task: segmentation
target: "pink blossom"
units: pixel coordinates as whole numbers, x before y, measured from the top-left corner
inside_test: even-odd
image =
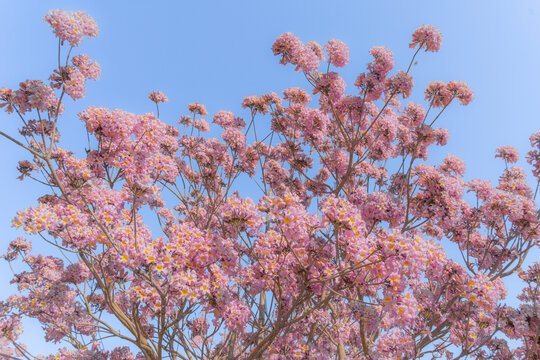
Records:
[[[518,161],[519,159],[519,153],[517,149],[511,146],[503,146],[496,149],[496,153],[495,157],[500,158],[504,160],[508,163],[514,163]]]
[[[332,39],[325,45],[325,49],[328,54],[330,63],[337,67],[343,67],[347,65],[349,61],[349,49],[347,45],[341,41],[336,39]]]
[[[276,40],[273,45],[272,48],[274,55],[282,55],[280,62],[281,64],[285,65],[288,63],[296,62],[295,56],[300,50],[303,45],[299,38],[298,38],[292,33],[288,32],[281,35]]]
[[[337,103],[344,96],[346,84],[344,80],[335,72],[331,72],[326,74],[322,74],[314,89],[314,93],[321,93],[322,95],[320,102],[322,102],[326,99],[334,103]]]
[[[395,227],[402,223],[404,219],[405,211],[404,207],[395,199],[389,194],[380,192],[374,192],[369,194],[363,205],[362,211],[363,217],[369,224],[376,224],[384,221],[390,224],[390,227]]]
[[[527,162],[533,166],[532,172],[534,176],[540,179],[540,132],[536,132],[530,136],[530,144],[534,148],[527,153]]]
[[[413,32],[412,37],[412,41],[408,46],[414,49],[418,43],[421,47],[425,46],[425,51],[437,52],[441,49],[442,41],[443,37],[440,31],[435,26],[431,25],[422,25]]]
[[[0,90],[0,100],[2,101],[0,104],[0,108],[5,106],[5,111],[8,113],[12,113],[14,109],[12,103],[12,101],[14,96],[14,92],[11,88],[2,87]]]
[[[224,128],[231,127],[240,128],[238,129],[244,128],[245,124],[244,120],[240,118],[235,116],[232,112],[226,111],[219,111],[214,115],[213,120],[212,122],[215,123]]]
[[[22,237],[18,237],[17,239],[12,241],[9,246],[6,254],[2,255],[3,258],[9,261],[15,260],[20,253],[24,256],[28,255],[32,251],[32,247],[31,243]]]
[[[12,104],[18,106],[20,112],[24,113],[33,109],[36,109],[40,111],[47,111],[53,113],[55,112],[59,101],[56,97],[53,89],[42,82],[38,80],[27,80],[27,81],[20,83],[20,89],[15,92],[12,100]],[[60,113],[64,108],[60,105]]]
[[[405,124],[406,126],[411,127],[415,127],[419,125],[424,122],[426,114],[425,109],[421,105],[417,103],[411,102],[405,108],[405,115],[400,118]]]
[[[167,96],[161,91],[153,91],[148,95],[149,99],[157,104],[158,103],[166,103],[168,100]]]
[[[308,103],[312,100],[306,90],[296,87],[294,88],[288,88],[283,91],[284,97],[284,99],[292,102],[302,104],[306,104]]]
[[[437,144],[443,146],[447,144],[448,142],[449,137],[449,133],[447,129],[443,128],[437,128],[433,130],[433,134],[435,138]]]
[[[87,78],[92,79],[97,81],[99,79],[101,72],[101,67],[96,61],[92,61],[88,55],[81,54],[76,56],[72,58],[73,65],[77,67],[83,74]]]
[[[208,132],[210,131],[210,127],[208,123],[205,120],[201,119],[195,119],[193,123],[193,127],[200,131],[204,132]]]
[[[357,78],[354,84],[357,87],[361,89],[361,96],[370,101],[375,101],[381,98],[385,83],[377,75],[373,73],[361,73]]]
[[[473,95],[472,91],[466,83],[459,81],[450,81],[447,87],[448,91],[456,98],[459,99],[462,105],[468,105],[473,99]]]
[[[268,106],[271,107],[271,106],[280,107],[282,103],[282,100],[277,93],[273,92],[271,92],[267,94],[263,94],[260,98],[260,101],[264,103]]]
[[[464,176],[466,168],[465,167],[465,162],[461,159],[454,155],[450,154],[448,154],[446,158],[443,160],[443,164],[439,167],[444,171],[449,173],[453,173],[460,176]]]
[[[450,102],[451,102],[453,98],[453,94],[445,83],[441,81],[434,82],[430,82],[428,87],[425,91],[425,99],[431,102],[432,106],[437,107],[441,107],[448,106]]]
[[[188,110],[194,114],[197,115],[205,116],[208,114],[206,108],[203,104],[200,104],[196,102],[194,103],[190,103],[188,106]]]
[[[387,80],[386,84],[387,92],[392,93],[401,94],[403,98],[408,98],[411,94],[414,83],[412,77],[408,74],[402,71],[400,71]]]
[[[251,95],[244,98],[242,105],[243,108],[250,108],[253,113],[257,113],[264,114],[268,113],[269,110],[267,102],[262,98],[259,97],[255,95]]]
[[[312,50],[315,55],[319,60],[319,64],[320,63],[325,60],[325,56],[323,48],[320,44],[314,41],[310,41],[305,44],[305,46],[308,48]]]
[[[394,60],[392,51],[382,46],[374,47],[370,50],[370,54],[374,57],[373,61],[368,64],[368,69],[380,77],[384,77],[391,71],[394,66]]]
[[[62,41],[68,41],[73,46],[78,46],[85,36],[88,37],[96,37],[98,33],[97,24],[93,18],[81,11],[74,12],[57,9],[56,10],[52,10],[46,15],[44,19],[54,30],[55,35]]]
[[[296,71],[312,72],[318,68],[321,60],[320,54],[318,54],[318,47],[313,44],[305,45],[292,33],[284,33],[273,43],[272,50],[275,55],[281,55],[282,57],[280,61],[281,64],[285,65],[289,63],[296,66]]]
[[[86,78],[84,74],[78,69],[74,67],[69,67],[65,68],[67,76],[64,82],[64,87],[65,91],[69,96],[75,100],[80,99],[84,97],[86,92],[86,88],[85,84],[86,82]]]
[[[265,172],[264,176],[267,181],[271,184],[282,184],[286,179],[289,175],[289,171],[282,167],[280,163],[274,160],[269,160],[264,166]]]
[[[237,129],[232,127],[227,127],[224,131],[221,137],[233,151],[240,153],[244,151],[246,147],[246,137],[242,132]]]
[[[239,332],[243,332],[251,314],[249,307],[237,300],[233,300],[227,304],[223,316],[225,319],[225,323],[227,328],[232,331]]]

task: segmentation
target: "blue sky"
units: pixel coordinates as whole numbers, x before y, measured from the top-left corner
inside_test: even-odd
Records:
[[[411,32],[423,23],[438,26],[445,38],[440,53],[421,53],[413,73],[415,84],[412,100],[422,102],[424,88],[433,80],[463,80],[475,91],[475,100],[467,107],[453,105],[437,125],[450,129],[450,140],[448,146],[432,150],[434,162],[451,153],[463,158],[467,165],[466,179],[481,178],[495,181],[503,168],[503,163],[493,158],[494,150],[501,145],[514,145],[523,156],[528,150],[528,136],[540,129],[537,107],[540,97],[540,2],[535,0],[451,1],[257,1],[12,1],[3,0],[0,19],[4,32],[0,62],[0,86],[15,87],[26,79],[46,80],[55,66],[57,41],[42,18],[49,9],[83,10],[96,19],[100,29],[99,37],[83,41],[76,53],[86,53],[101,64],[103,77],[97,82],[87,83],[87,98],[75,102],[68,100],[60,128],[63,135],[62,145],[82,151],[85,139],[82,124],[75,115],[90,105],[119,108],[136,113],[155,111],[147,96],[148,92],[159,89],[168,94],[169,102],[160,108],[162,120],[174,125],[190,102],[197,101],[206,105],[210,114],[225,109],[243,115],[240,104],[244,96],[282,90],[291,86],[307,86],[306,80],[290,66],[284,68],[272,54],[270,48],[276,37],[285,32],[294,32],[303,41],[315,40],[322,44],[333,37],[342,40],[350,46],[351,62],[341,73],[349,85],[349,93],[354,92],[353,82],[357,74],[365,70],[371,47],[383,45],[394,51],[397,69],[406,68],[413,52],[408,48]],[[0,209],[0,225],[4,235],[0,241],[1,253],[11,239],[24,234],[9,227],[16,211],[33,204],[47,190],[28,181],[18,182],[16,164],[27,155],[3,139],[0,143],[0,193],[3,200]],[[19,125],[15,117],[0,112],[2,131],[15,135]],[[42,343],[33,336],[39,332],[33,324],[26,338],[33,349]],[[0,288],[7,286],[9,269],[3,262],[0,266]],[[45,353],[55,347],[47,345],[42,348]]]

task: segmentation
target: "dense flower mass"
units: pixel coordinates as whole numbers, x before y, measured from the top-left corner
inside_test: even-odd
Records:
[[[57,9],[56,10],[52,10],[46,15],[44,19],[53,29],[55,34],[62,42],[67,41],[73,46],[78,46],[85,36],[88,37],[96,37],[98,33],[97,22],[90,16],[81,11],[74,12]]]
[[[432,25],[422,25],[414,31],[412,37],[412,41],[409,46],[414,49],[418,45],[426,51],[436,52],[440,50],[442,43],[443,37],[441,33],[437,28]]]
[[[348,360],[422,359],[426,358],[520,360],[537,359],[540,353],[540,264],[520,268],[540,239],[540,222],[533,189],[523,168],[507,166],[518,161],[517,149],[505,145],[495,152],[506,164],[496,184],[477,179],[465,181],[465,161],[450,153],[438,164],[428,160],[431,147],[449,142],[449,131],[434,125],[454,99],[467,106],[474,98],[471,90],[463,81],[431,82],[424,93],[426,103],[402,102],[412,94],[414,82],[408,70],[398,70],[391,50],[381,46],[372,48],[366,70],[357,75],[352,92],[338,70],[349,62],[349,48],[334,38],[323,47],[314,41],[304,43],[292,33],[284,33],[271,46],[283,65],[291,63],[307,79],[305,87],[287,87],[281,96],[274,91],[244,97],[240,116],[222,109],[211,116],[219,134],[211,133],[206,105],[191,102],[176,126],[160,120],[159,106],[169,99],[159,90],[148,94],[157,113],[136,113],[91,105],[77,114],[88,135],[88,147],[82,155],[61,147],[59,132],[64,94],[78,100],[85,95],[87,79],[98,80],[101,67],[87,55],[66,56],[49,77],[50,86],[39,80],[24,80],[17,89],[0,88],[0,107],[21,119],[20,141],[0,132],[33,155],[18,162],[19,179],[32,179],[52,189],[14,217],[12,226],[51,245],[59,256],[35,254],[30,238],[19,237],[8,244],[3,260],[17,263],[12,283],[17,293],[0,300],[0,357],[9,359],[120,360],[196,359],[287,360],[291,359]],[[53,10],[45,17],[62,42],[77,46],[84,36],[96,36],[96,23],[84,13]],[[43,357],[26,350],[20,339],[26,317],[40,322],[46,340],[62,344],[55,354]],[[411,47],[435,52],[441,47],[442,35],[434,26],[424,25],[414,32]],[[516,308],[503,304],[507,291],[503,280],[517,273],[525,285]],[[527,158],[536,181],[540,181],[540,133],[533,134]],[[456,262],[444,250],[449,241],[462,255]],[[327,69],[318,69],[326,54]]]
[[[517,149],[511,146],[502,146],[496,150],[496,157],[502,158],[504,160],[508,163],[514,163],[518,161],[519,159],[519,153]]]
[[[283,91],[284,99],[295,103],[306,104],[310,102],[311,102],[311,98],[309,94],[308,94],[306,90],[297,87],[295,88],[288,88]]]
[[[452,100],[453,100],[454,96],[450,90],[448,85],[441,81],[437,81],[435,82],[430,82],[428,87],[425,91],[425,100],[429,101],[433,107],[444,107],[449,105]]]
[[[320,45],[314,42],[303,44],[293,33],[284,33],[273,43],[272,50],[275,55],[281,55],[282,57],[280,61],[281,64],[285,65],[289,63],[296,66],[296,71],[311,72],[317,70],[322,60],[323,55]]]
[[[4,98],[6,98],[11,106],[16,105],[19,112],[24,113],[35,109],[44,112],[54,113],[59,106],[61,111],[63,109],[52,88],[46,85],[41,80],[27,80],[19,84],[20,88],[14,92],[4,89]],[[7,111],[10,111],[10,106],[8,106]]]
[[[456,98],[459,100],[462,105],[468,105],[473,99],[473,95],[472,91],[466,83],[459,81],[450,81],[447,87],[448,91]]]
[[[98,80],[101,74],[101,68],[99,64],[91,59],[88,55],[81,54],[72,58],[73,65],[77,67],[85,77],[94,80]]]
[[[374,58],[372,62],[368,64],[368,69],[380,77],[385,77],[393,68],[395,64],[392,51],[382,46],[378,46],[380,47],[375,47],[370,50],[370,53]]]
[[[411,94],[414,83],[412,77],[408,74],[402,71],[401,71],[389,78],[387,84],[388,92],[402,95],[403,98],[408,98]]]
[[[197,103],[192,103],[188,105],[188,110],[195,115],[207,116],[207,111],[205,106],[201,104]]]
[[[326,51],[327,51],[330,63],[337,67],[343,67],[347,65],[349,61],[349,49],[347,45],[341,41],[336,39],[331,39],[325,46]]]

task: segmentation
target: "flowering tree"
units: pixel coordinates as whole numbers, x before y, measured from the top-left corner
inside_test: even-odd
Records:
[[[22,237],[11,242],[3,259],[24,262],[29,270],[13,275],[19,291],[0,303],[0,355],[6,359],[370,359],[415,359],[445,356],[449,359],[540,359],[539,264],[522,271],[524,259],[540,238],[539,217],[524,169],[509,166],[519,160],[516,149],[506,146],[496,152],[507,165],[496,186],[481,180],[464,181],[465,163],[451,154],[438,166],[426,164],[429,146],[447,143],[447,129],[433,127],[446,108],[457,101],[466,106],[474,97],[466,84],[456,81],[431,83],[425,91],[426,106],[411,102],[403,106],[399,102],[412,94],[413,82],[410,71],[418,53],[439,51],[443,37],[435,27],[426,24],[414,31],[410,46],[415,52],[407,69],[390,75],[394,66],[392,51],[380,46],[370,50],[373,59],[355,81],[354,95],[345,95],[345,82],[334,70],[348,64],[349,50],[342,41],[331,39],[324,47],[314,42],[303,43],[291,33],[282,34],[272,46],[273,53],[305,75],[309,91],[299,88],[244,98],[247,121],[227,111],[218,111],[211,121],[222,129],[221,139],[201,136],[210,130],[204,105],[192,103],[176,128],[159,120],[159,105],[168,99],[160,90],[149,95],[157,112],[140,115],[93,106],[79,113],[89,138],[84,158],[60,147],[58,125],[65,95],[77,100],[85,95],[85,81],[100,77],[100,66],[87,55],[71,56],[85,37],[97,36],[97,24],[85,13],[53,10],[44,17],[59,39],[58,67],[49,77],[50,85],[38,80],[23,81],[18,89],[0,89],[1,107],[21,120],[20,139],[0,131],[0,135],[27,150],[32,159],[19,161],[20,180],[27,177],[50,187],[50,193],[39,198],[35,206],[18,212],[12,224],[50,244],[60,257],[31,254],[31,243]],[[23,317],[37,318],[44,328],[46,340],[68,345],[49,357],[34,356],[18,341]],[[502,305],[506,290],[503,279],[516,272],[525,282],[519,309]],[[535,180],[540,179],[540,133],[533,134],[528,158]],[[235,181],[248,176],[262,195],[256,202],[236,192]],[[143,221],[141,210],[152,209],[159,220],[158,236]],[[454,241],[463,256],[458,261],[448,258],[440,242]],[[167,207],[161,192],[176,201]],[[517,339],[517,346],[508,346],[507,339]],[[272,124],[267,132],[263,120]],[[115,338],[109,348],[106,338]]]

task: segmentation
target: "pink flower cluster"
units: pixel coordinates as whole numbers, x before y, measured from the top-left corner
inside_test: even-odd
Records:
[[[533,166],[533,170],[532,171],[534,176],[540,181],[540,132],[537,132],[530,136],[530,144],[533,149],[528,152],[527,157],[527,162]]]
[[[242,153],[246,148],[246,137],[243,132],[236,128],[232,127],[227,127],[224,131],[221,137],[233,152],[238,153]]]
[[[281,64],[285,65],[289,63],[296,66],[296,72],[301,70],[304,72],[309,73],[317,70],[322,60],[322,52],[319,44],[312,42],[313,43],[304,44],[293,34],[289,32],[281,35],[273,44],[272,49],[274,55],[281,55],[282,57],[280,61]]]
[[[215,123],[224,128],[232,127],[240,129],[244,127],[246,125],[245,124],[244,120],[240,118],[235,116],[232,112],[226,111],[218,111],[213,117],[213,121],[211,122]]]
[[[444,82],[440,81],[430,82],[428,87],[425,91],[425,99],[430,102],[433,107],[442,107],[447,106],[452,101],[453,97],[447,86]]]
[[[448,91],[451,93],[453,97],[459,99],[462,105],[468,105],[473,99],[473,93],[469,86],[465,83],[461,81],[450,81],[447,86]]]
[[[361,89],[361,95],[369,101],[374,101],[380,98],[385,87],[385,81],[388,74],[394,66],[394,60],[392,52],[386,48],[381,46],[379,47],[375,47],[370,50],[370,54],[374,57],[373,61],[368,64],[369,73],[361,73],[357,78],[354,84],[357,88]],[[406,81],[401,84],[403,85],[407,85],[407,81]]]
[[[0,104],[0,108],[5,107],[5,111],[8,113],[12,113],[14,110],[12,103],[14,95],[14,91],[11,89],[4,87],[3,86],[0,90],[0,99],[1,103]]]
[[[426,116],[426,112],[424,108],[419,104],[414,102],[410,102],[405,108],[405,114],[399,119],[406,127],[411,128],[415,128],[424,122]]]
[[[208,114],[206,108],[203,104],[200,104],[196,102],[194,103],[190,103],[188,106],[188,110],[195,115],[198,115],[205,116]]]
[[[153,91],[148,95],[149,99],[157,104],[158,103],[166,103],[168,100],[167,96],[161,91],[157,90],[159,91]]]
[[[443,164],[438,167],[446,173],[453,175],[460,176],[464,175],[466,170],[465,163],[463,160],[456,156],[449,153],[446,158],[443,160]]]
[[[283,91],[284,99],[293,102],[293,103],[304,104],[311,102],[311,100],[310,96],[307,92],[306,90],[297,87],[293,88],[288,88]]]
[[[516,163],[519,159],[519,153],[517,149],[511,146],[506,145],[508,146],[503,146],[497,149],[496,148],[496,153],[495,157],[503,159],[506,163]]]
[[[40,80],[27,80],[24,82],[20,83],[20,87],[17,91],[13,92],[3,88],[3,97],[8,100],[10,105],[12,106],[5,109],[9,112],[11,107],[16,106],[19,112],[23,114],[34,109],[52,114],[56,112],[58,106],[60,109],[60,114],[63,110],[63,106],[59,102],[52,88],[46,85]]]
[[[85,36],[88,37],[96,37],[98,34],[97,22],[90,16],[81,11],[74,12],[57,9],[49,11],[49,12],[44,19],[53,29],[55,34],[62,42],[67,41],[73,46],[78,46]]]
[[[84,54],[80,54],[72,58],[72,62],[74,66],[78,68],[81,72],[87,79],[98,80],[100,76],[101,72],[101,67],[97,62],[92,60],[89,56]]]
[[[347,45],[341,41],[336,39],[332,39],[325,45],[325,49],[328,54],[328,59],[329,63],[337,67],[343,67],[347,65],[349,61],[349,49]]]
[[[412,41],[409,46],[414,49],[418,44],[420,47],[425,47],[425,51],[436,52],[440,50],[442,43],[443,37],[439,29],[432,25],[422,25],[413,32],[412,37]]]
[[[314,93],[321,93],[322,96],[320,97],[319,102],[322,107],[326,107],[330,106],[330,103],[338,103],[342,98],[345,94],[346,82],[335,72],[329,72],[331,73],[322,74],[316,84],[316,86],[314,89]]]
[[[16,238],[18,239],[12,241],[9,246],[6,254],[2,255],[3,258],[9,261],[15,260],[20,254],[24,257],[30,253],[32,249],[31,243],[27,240],[21,237]]]
[[[414,83],[412,78],[413,77],[403,71],[399,71],[398,73],[394,75],[389,79],[388,79],[386,84],[387,92],[392,93],[400,94],[404,98],[408,98],[411,94]]]
[[[378,46],[380,47],[375,47],[370,50],[370,54],[374,57],[373,61],[368,64],[368,69],[380,77],[386,76],[393,68],[395,63],[392,51],[382,46]]]
[[[269,110],[267,102],[262,98],[255,95],[251,95],[244,98],[242,102],[242,108],[247,108],[251,109],[252,113],[257,113],[264,114],[268,113]]]
[[[79,99],[84,97],[86,92],[86,85],[85,87],[86,78],[84,74],[78,68],[72,67],[66,67],[63,76],[64,81],[63,83],[65,92],[73,99]]]
[[[115,348],[111,351],[100,350],[97,341],[90,347],[85,347],[79,350],[75,350],[75,351],[64,348],[60,349],[57,354],[47,357],[47,360],[88,360],[92,359],[99,360],[142,360],[145,358],[142,352],[135,356],[127,346]]]
[[[473,100],[473,94],[469,87],[465,83],[456,81],[451,81],[447,84],[441,81],[434,82],[431,82],[425,92],[425,99],[431,102],[432,106],[437,107],[444,107],[449,105],[451,101],[455,98],[459,99],[462,105],[467,105]]]

